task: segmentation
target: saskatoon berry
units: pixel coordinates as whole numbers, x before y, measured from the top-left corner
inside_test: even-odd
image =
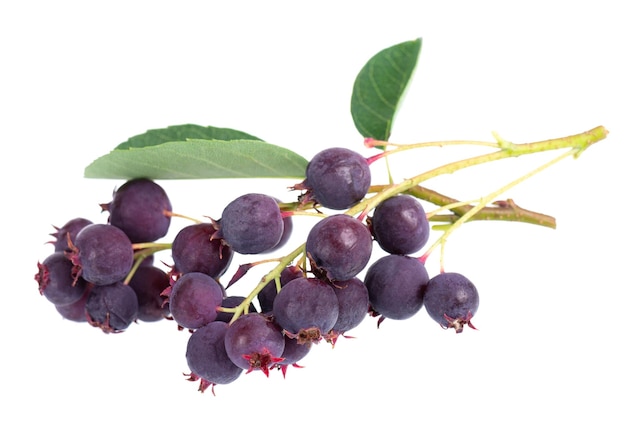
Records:
[[[255,370],[260,370],[267,376],[272,365],[281,361],[280,357],[284,350],[285,344],[284,337],[275,323],[265,316],[259,313],[248,313],[241,316],[231,323],[224,338],[226,351],[232,362],[248,372]]]
[[[191,272],[183,275],[172,285],[168,300],[170,312],[173,318],[181,327],[191,329],[199,328],[215,320],[217,316],[217,308],[221,305],[223,298],[223,289],[219,283],[209,276],[203,273],[195,272]]]
[[[84,294],[87,284],[84,279],[80,278],[76,279],[73,275],[73,264],[67,257],[64,252],[55,252],[50,255],[42,262],[38,264],[38,272],[35,276],[35,280],[39,283],[39,293],[47,298],[53,305],[64,305],[73,303],[79,300]]]
[[[203,392],[209,386],[213,386],[217,384],[228,384],[236,380],[241,374],[243,370],[232,362],[226,351],[224,339],[228,328],[227,322],[215,321],[195,330],[188,339],[186,351],[186,358],[188,366],[192,373],[191,379],[195,379],[200,376],[201,382],[199,390]]]
[[[317,342],[326,336],[337,321],[339,314],[339,303],[336,295],[331,286],[321,280],[314,278],[301,277],[290,281],[283,287],[274,300],[273,309],[273,315],[277,324],[281,326],[287,335],[297,338],[299,343]]]
[[[371,256],[373,246],[371,233],[365,225],[353,217],[343,214],[337,214],[326,217],[314,225],[309,232],[306,242],[306,251],[318,273],[331,280],[347,280],[354,277],[365,268]]]
[[[298,343],[297,339],[284,335],[285,343],[285,347],[281,357],[282,360],[273,365],[272,368],[280,368],[282,373],[285,378],[287,369],[290,365],[298,368],[302,367],[297,363],[301,360],[309,353],[312,347],[311,343]]]
[[[81,229],[88,225],[92,224],[92,221],[79,217],[69,221],[61,227],[54,227],[57,231],[51,234],[56,240],[53,242],[55,251],[69,251],[70,249],[68,242],[74,242],[77,234]]]
[[[270,313],[273,309],[273,302],[277,294],[276,281],[272,280],[258,293],[257,297],[262,313]],[[280,273],[280,283],[281,287],[286,285],[290,281],[296,278],[302,277],[304,276],[302,270],[297,266],[288,266]]]
[[[381,248],[387,252],[393,254],[405,255],[417,252],[427,243],[430,231],[429,223],[423,207],[415,197],[408,195],[397,195],[386,200],[377,206],[371,219],[372,233]]]
[[[228,268],[233,257],[233,251],[231,247],[225,245],[221,239],[213,237],[216,232],[215,226],[209,223],[199,223],[186,226],[179,231],[175,237],[172,243],[171,253],[176,271],[183,274],[190,272],[200,272],[208,275],[216,279],[220,277]]]
[[[270,250],[279,244],[284,230],[284,224],[279,205],[275,199],[267,195],[255,193],[249,193],[236,198],[227,205],[223,211],[220,221],[220,230],[219,234],[234,251],[243,254],[257,254]]]
[[[170,280],[168,274],[158,267],[151,265],[142,265],[136,270],[128,284],[135,292],[137,296],[139,306],[137,319],[146,322],[152,322],[157,321],[169,316],[169,305],[165,302],[166,298],[161,293],[170,286]]]
[[[288,242],[293,230],[293,220],[291,216],[283,216],[283,232],[279,243],[275,246],[263,252],[263,253],[267,253],[274,252],[283,247]],[[278,204],[282,202],[278,199],[274,198]]]
[[[151,180],[143,178],[130,180],[126,182],[114,192],[111,202],[100,205],[104,211],[110,212],[109,223],[119,228],[125,232],[133,243],[152,242],[166,235],[172,218],[166,213],[171,211],[172,207],[169,199],[163,188]]]
[[[134,254],[131,241],[121,229],[109,224],[92,224],[85,227],[77,234],[70,259],[79,269],[79,274],[87,281],[99,285],[108,285],[123,280],[132,268]]]
[[[429,278],[424,265],[419,259],[406,256],[390,254],[379,259],[369,267],[365,277],[364,282],[368,290],[371,309],[374,313],[382,316],[381,322],[385,318],[400,320],[409,318],[420,310],[424,302],[424,294]]]
[[[479,304],[479,296],[475,285],[464,276],[458,273],[446,272],[437,275],[430,279],[426,288],[424,299],[424,305],[430,317],[440,324],[444,328],[454,328],[457,333],[462,332],[465,324],[474,329],[471,320],[477,311]]]
[[[359,325],[367,315],[369,308],[369,297],[367,288],[362,280],[356,277],[345,281],[334,282],[332,287],[337,297],[339,305],[338,318],[332,329],[330,336],[330,342],[334,344],[339,336]]]
[[[371,173],[367,160],[359,154],[349,149],[336,147],[324,150],[316,154],[307,165],[306,176],[303,187],[308,189],[313,200],[330,209],[341,210],[346,209],[356,204],[366,195],[371,183]]]
[[[116,282],[107,286],[95,286],[90,291],[85,304],[85,309],[88,321],[93,326],[101,328],[105,333],[122,331],[126,329],[137,319],[138,309],[138,302],[136,294],[131,287],[120,282]]]
[[[55,305],[56,309],[62,317],[66,319],[71,321],[80,323],[88,321],[86,311],[86,302],[89,295],[91,289],[93,285],[88,285],[82,297],[77,301],[73,303],[64,305]]]

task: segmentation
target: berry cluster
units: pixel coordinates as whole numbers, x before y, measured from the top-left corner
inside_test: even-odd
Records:
[[[280,369],[284,375],[288,366],[296,366],[315,344],[323,341],[335,346],[337,339],[360,324],[368,315],[382,321],[387,318],[401,320],[414,316],[422,307],[440,326],[461,332],[477,311],[479,299],[475,286],[460,273],[442,272],[430,278],[424,265],[426,258],[415,256],[429,241],[429,221],[419,199],[407,194],[393,194],[359,217],[346,213],[367,195],[371,187],[370,160],[345,148],[330,148],[315,155],[308,164],[305,179],[292,187],[302,192],[295,203],[283,203],[268,194],[246,193],[229,202],[218,219],[193,223],[180,229],[170,244],[156,242],[168,233],[173,212],[167,193],[151,179],[131,179],[114,192],[111,202],[99,205],[110,214],[106,224],[96,224],[81,218],[72,219],[54,232],[54,252],[39,264],[35,277],[41,292],[66,319],[92,324],[106,332],[120,332],[139,321],[173,320],[179,329],[191,330],[186,351],[190,380],[200,380],[200,390],[234,381],[244,372]],[[282,247],[291,235],[293,214],[321,215],[320,210],[345,211],[326,214],[309,231],[305,243],[292,253],[278,259],[279,263],[247,297],[229,294],[228,290],[253,264],[241,265],[227,285],[221,282],[235,254],[264,254]],[[163,269],[153,264],[153,253],[166,249],[171,251],[172,264]],[[374,245],[379,245],[387,255],[371,260]]]

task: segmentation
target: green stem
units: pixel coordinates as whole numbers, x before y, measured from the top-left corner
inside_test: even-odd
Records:
[[[566,148],[576,149],[575,157],[591,145],[605,138],[609,132],[603,126],[599,126],[579,134],[536,142],[520,144],[516,144],[500,140],[498,142],[499,150],[494,152],[461,160],[444,165],[420,174],[397,184],[387,186],[375,195],[362,201],[345,212],[345,214],[353,216],[359,213],[362,218],[372,209],[383,201],[397,194],[402,193],[427,180],[441,175],[448,174],[473,166],[507,158]]]

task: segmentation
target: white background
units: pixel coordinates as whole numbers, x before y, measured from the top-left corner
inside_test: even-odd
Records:
[[[437,2],[316,2],[307,7],[286,2],[181,2],[24,2],[0,5],[0,91],[2,154],[3,291],[0,417],[11,419],[11,425],[61,421],[65,426],[102,425],[178,425],[306,422],[307,417],[322,423],[446,425],[623,425],[624,347],[624,165],[624,23],[618,2]],[[257,372],[203,395],[184,379],[187,332],[178,332],[172,322],[133,325],[123,334],[107,335],[90,326],[64,321],[36,290],[36,263],[48,255],[51,227],[79,215],[104,223],[99,207],[123,181],[83,179],[83,167],[132,136],[154,128],[187,123],[236,128],[309,157],[325,147],[345,146],[365,153],[348,111],[353,79],[367,59],[384,47],[423,36],[421,59],[391,137],[399,143],[463,138],[491,140],[491,130],[518,143],[575,134],[603,124],[612,133],[576,160],[568,159],[505,194],[522,206],[556,216],[557,230],[514,223],[469,223],[453,235],[446,248],[445,269],[465,273],[479,288],[482,302],[474,320],[479,331],[444,332],[422,311],[408,321],[385,321],[378,330],[370,317],[333,349],[322,343],[303,361],[304,369],[290,369],[285,380],[276,371],[268,378]],[[180,214],[218,216],[226,202],[245,191],[264,191],[287,201],[296,195],[285,190],[293,181],[161,181]],[[459,198],[478,198],[548,159],[548,155],[508,161],[455,174],[428,184]],[[391,160],[396,180],[412,176],[430,167],[479,151],[450,149],[416,151]],[[300,243],[311,221],[298,217],[292,247]],[[378,183],[385,177],[382,163],[372,167]],[[253,269],[246,283],[251,286],[264,272]],[[426,265],[434,275],[438,267],[436,254]],[[187,222],[173,221],[172,232]]]

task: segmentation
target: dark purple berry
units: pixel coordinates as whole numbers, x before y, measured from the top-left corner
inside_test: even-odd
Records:
[[[50,234],[56,239],[53,243],[55,251],[69,251],[70,249],[69,243],[74,241],[78,232],[86,226],[92,224],[92,221],[79,217],[70,220],[61,227],[54,227],[56,232]]]
[[[135,292],[137,296],[139,306],[137,319],[146,322],[152,322],[161,320],[169,316],[169,306],[166,302],[166,298],[162,295],[163,291],[170,286],[170,279],[168,274],[158,267],[151,265],[141,266],[136,270],[128,284]]]
[[[248,372],[260,370],[267,376],[272,365],[281,361],[280,357],[283,353],[285,344],[283,335],[277,325],[264,315],[257,313],[248,313],[241,316],[231,323],[225,335],[225,345],[227,354],[233,363]]]
[[[85,290],[84,294],[80,299],[73,303],[64,305],[55,305],[56,310],[60,313],[62,317],[66,319],[71,321],[80,323],[88,321],[86,311],[86,302],[91,290],[94,285],[88,285]]]
[[[108,285],[123,280],[131,270],[133,263],[133,250],[132,243],[123,231],[113,225],[105,224],[92,224],[85,227],[77,234],[71,256],[72,262],[78,267],[79,273],[86,281],[99,285]]]
[[[426,288],[424,299],[424,305],[431,318],[441,325],[445,329],[452,328],[458,333],[462,332],[465,325],[475,329],[471,322],[472,317],[475,315],[479,305],[479,297],[478,292],[474,284],[464,276],[458,273],[449,272],[445,272],[437,275],[430,279]]]
[[[277,324],[281,326],[287,335],[297,338],[300,343],[317,342],[326,337],[337,321],[339,313],[339,303],[332,286],[316,278],[301,277],[290,281],[283,287],[274,300],[273,309],[273,315]]]
[[[222,239],[213,237],[216,232],[215,227],[210,223],[199,223],[186,226],[179,231],[172,242],[171,252],[174,263],[175,270],[180,273],[199,272],[206,274],[216,279],[220,277],[228,268],[233,258],[233,249],[223,243]]]
[[[347,209],[361,200],[368,192],[371,182],[371,174],[368,162],[363,156],[349,149],[336,147],[323,150],[315,155],[308,164],[306,170],[306,177],[302,186],[310,191],[310,195],[312,199],[327,208],[337,210]]]
[[[236,198],[227,205],[223,211],[220,221],[220,235],[229,246],[236,252],[243,254],[257,254],[270,250],[279,244],[284,230],[284,224],[281,211],[275,199],[267,195],[255,193],[249,193]]]
[[[273,309],[273,302],[277,294],[276,281],[272,280],[261,290],[257,296],[262,313],[271,313]],[[280,275],[280,283],[281,287],[295,278],[304,277],[304,273],[300,267],[291,265],[285,268]]]
[[[120,332],[126,329],[137,319],[138,309],[138,302],[136,294],[130,286],[126,285],[121,282],[119,282],[106,286],[94,286],[89,293],[85,306],[88,322],[93,326],[101,328],[105,333],[116,332]]]
[[[186,353],[186,358],[188,366],[191,371],[191,380],[195,380],[199,378],[201,382],[199,390],[204,392],[207,387],[219,384],[228,384],[236,380],[241,374],[243,370],[232,362],[226,351],[224,339],[228,328],[227,322],[215,321],[195,330],[188,339]]]
[[[369,309],[369,298],[368,291],[363,281],[356,277],[345,281],[334,282],[332,287],[337,297],[339,305],[338,318],[332,329],[330,336],[330,342],[334,344],[339,336],[359,325],[364,320],[368,313]]]
[[[429,223],[422,205],[415,197],[408,195],[397,195],[384,201],[375,208],[371,221],[372,234],[382,249],[391,254],[408,255],[416,252],[423,248],[429,239],[430,229]]]
[[[280,240],[277,245],[263,252],[264,253],[269,253],[274,252],[283,247],[288,242],[293,230],[293,221],[292,216],[288,215],[284,215],[280,214],[283,216],[283,232]],[[278,203],[282,203],[279,199],[274,198]]]
[[[195,272],[183,274],[172,286],[168,298],[170,312],[173,318],[181,327],[191,329],[197,329],[215,320],[217,316],[218,311],[223,299],[223,289],[219,283],[209,276],[203,273]]]
[[[292,338],[284,334],[285,343],[285,347],[281,357],[282,360],[273,365],[272,368],[281,369],[284,378],[286,376],[286,372],[289,366],[293,366],[299,368],[303,367],[298,364],[310,351],[312,347],[312,343],[309,342],[305,343],[299,343],[297,338]]]
[[[35,276],[35,280],[38,282],[40,294],[44,296],[52,303],[56,305],[64,305],[73,303],[79,300],[84,294],[87,284],[83,278],[75,278],[73,272],[74,265],[67,257],[64,252],[54,252],[38,265],[38,271]]]
[[[166,235],[170,226],[171,218],[169,214],[172,209],[171,203],[164,189],[153,181],[145,178],[138,178],[126,182],[114,192],[111,202],[100,205],[102,209],[110,213],[109,223],[119,228],[125,232],[133,243],[152,242]]]
[[[423,263],[417,258],[399,255],[388,255],[379,259],[369,267],[365,277],[364,282],[368,290],[371,309],[376,314],[381,315],[383,319],[388,318],[398,320],[406,319],[416,314],[423,306],[424,294],[429,278],[428,274]]]
[[[353,217],[343,214],[336,214],[325,218],[314,225],[309,232],[306,242],[306,251],[318,273],[330,280],[347,280],[354,277],[365,268],[371,256],[373,246],[371,233],[365,225]]]

